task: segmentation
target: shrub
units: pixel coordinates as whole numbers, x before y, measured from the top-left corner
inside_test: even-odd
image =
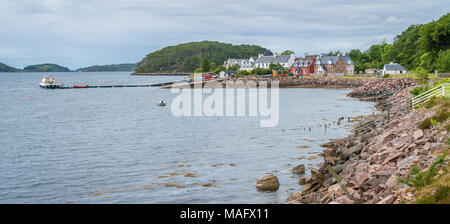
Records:
[[[417,87],[410,91],[410,93],[414,95],[415,96],[419,95],[429,90],[431,88],[427,86],[422,86],[424,87]]]
[[[434,96],[430,98],[425,104],[425,108],[428,108],[429,109],[433,107],[437,104],[436,99],[436,97]]]
[[[418,127],[423,130],[429,129],[433,126],[432,125],[430,118],[426,118],[428,119],[423,120],[419,125]]]
[[[385,74],[381,77],[384,78],[389,78],[390,77],[389,74]]]
[[[435,116],[436,121],[439,122],[443,122],[447,120],[450,115],[450,111],[449,113],[446,109],[442,109],[439,114]]]
[[[397,180],[400,183],[402,183],[415,188],[419,189],[426,186],[431,184],[433,180],[433,179],[438,173],[438,168],[437,170],[438,165],[440,165],[444,164],[447,160],[446,161],[447,152],[445,152],[440,156],[438,156],[436,160],[431,164],[427,170],[423,171],[422,172],[420,166],[415,166],[411,167],[410,174],[407,178],[404,178],[398,177]]]
[[[237,72],[236,75],[237,76],[246,76],[251,75],[248,71],[244,70],[241,70]]]

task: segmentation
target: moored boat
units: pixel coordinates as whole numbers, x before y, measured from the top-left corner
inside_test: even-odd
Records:
[[[164,101],[158,101],[157,104],[157,106],[166,106],[166,102]]]
[[[57,83],[54,77],[46,76],[41,80],[41,81],[39,85],[41,88],[56,89],[63,88],[64,86],[65,85],[61,82]]]

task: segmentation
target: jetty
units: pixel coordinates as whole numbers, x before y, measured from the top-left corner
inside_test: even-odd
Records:
[[[130,75],[141,76],[192,76],[192,74],[191,73],[181,72],[167,73],[169,72],[163,73],[139,73],[135,72]]]
[[[84,86],[77,85],[65,87],[66,86],[58,88],[60,89],[76,89],[95,88],[119,88],[138,87],[159,87],[170,86],[174,84],[175,83],[180,83],[185,81],[183,80],[176,80],[178,81],[173,81],[157,83],[149,84],[134,84],[114,85],[82,85]]]

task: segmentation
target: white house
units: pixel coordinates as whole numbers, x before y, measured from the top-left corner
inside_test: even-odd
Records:
[[[255,63],[254,67],[257,68],[261,68],[268,69],[271,63],[283,65],[282,66],[289,69],[293,64],[295,61],[295,54],[285,55],[280,55],[276,52],[275,54],[271,56],[267,56],[259,55],[259,56]]]
[[[389,64],[385,64],[382,71],[382,75],[389,74],[407,74],[407,70],[397,63],[390,62]]]
[[[219,73],[219,78],[228,78],[230,76],[235,74],[236,72],[237,71],[228,70],[224,70],[220,72]]]

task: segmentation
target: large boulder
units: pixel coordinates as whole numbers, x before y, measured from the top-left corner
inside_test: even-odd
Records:
[[[257,180],[255,185],[259,190],[264,191],[277,191],[280,185],[278,179],[275,175],[270,174],[270,175],[264,177]]]
[[[292,173],[299,174],[304,174],[305,172],[305,165],[301,164],[302,165],[299,165],[295,167],[291,170]]]

